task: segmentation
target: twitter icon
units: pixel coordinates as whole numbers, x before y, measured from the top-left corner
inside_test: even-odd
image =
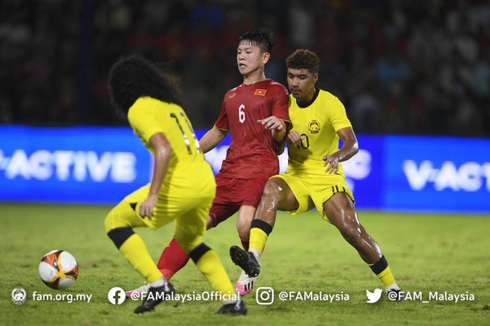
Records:
[[[382,290],[380,289],[375,289],[374,292],[370,292],[369,290],[366,290],[366,294],[367,298],[368,298],[367,303],[376,303],[381,298]]]

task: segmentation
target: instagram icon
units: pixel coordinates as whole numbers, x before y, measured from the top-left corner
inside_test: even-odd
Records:
[[[256,291],[256,300],[257,304],[262,305],[271,305],[274,301],[274,289],[270,287],[259,287]]]

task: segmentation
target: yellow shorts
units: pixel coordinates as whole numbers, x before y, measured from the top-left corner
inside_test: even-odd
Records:
[[[199,194],[188,194],[172,192],[160,192],[157,205],[154,209],[154,215],[150,217],[142,217],[139,213],[139,207],[142,201],[146,199],[149,193],[150,185],[147,185],[137,190],[122,200],[117,206],[113,208],[105,222],[106,232],[118,228],[122,228],[149,227],[155,230],[170,223],[175,220],[175,236],[184,249],[195,247],[196,244],[204,234],[206,230],[206,220],[216,192],[216,184],[212,183]]]
[[[289,214],[294,215],[308,211],[316,207],[322,218],[331,223],[324,211],[323,204],[335,194],[338,193],[345,193],[349,196],[353,203],[355,202],[352,192],[348,189],[343,175],[326,175],[325,177],[313,175],[306,175],[304,174],[300,176],[291,174],[283,174],[270,177],[273,178],[281,178],[286,182],[299,203],[299,209],[288,211]]]

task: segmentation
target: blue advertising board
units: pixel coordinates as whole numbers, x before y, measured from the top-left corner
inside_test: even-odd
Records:
[[[355,198],[357,208],[377,209],[381,208],[381,180],[383,180],[383,157],[382,146],[383,138],[378,136],[358,136],[359,152],[349,160],[342,163],[346,179],[346,183],[353,193]]]
[[[129,128],[47,128],[25,127],[0,127],[0,201],[21,201],[75,203],[114,203],[119,201],[126,195],[148,182],[150,173],[150,153]]]
[[[43,128],[19,126],[0,126],[0,201],[66,203],[114,204],[133,191],[150,181],[153,161],[149,152],[129,128],[76,127],[72,128]],[[374,136],[358,135],[360,152],[351,159],[343,163],[347,184],[354,194],[357,208],[391,210],[465,212],[490,212],[490,140],[431,137]],[[219,146],[205,155],[216,174],[219,170],[229,144],[229,136]],[[287,164],[287,150],[280,158],[281,174],[285,171]],[[197,130],[196,134],[199,139],[205,134],[205,130]]]
[[[381,207],[385,209],[419,210],[430,211],[453,211],[490,212],[490,140],[454,138],[402,137],[385,137],[384,154],[384,168],[383,201]]]

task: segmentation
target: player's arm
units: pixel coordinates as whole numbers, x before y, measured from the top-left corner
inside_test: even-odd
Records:
[[[282,154],[284,152],[285,146],[287,142],[287,137],[286,137],[280,142],[275,142],[274,151],[278,156]]]
[[[297,136],[297,132],[292,132],[290,131],[292,128],[292,124],[288,121],[284,121],[284,122],[286,126],[284,129],[286,130],[286,134],[285,135],[281,141],[276,141],[276,143],[274,149],[275,152],[278,156],[282,154],[284,151],[286,143],[291,143],[291,134],[293,133]],[[295,137],[294,135],[293,138]]]
[[[274,150],[278,156],[283,152],[285,144],[285,140],[288,132],[292,126],[289,118],[288,109],[289,96],[286,88],[278,83],[274,82],[274,86],[270,89],[272,93],[271,111],[271,115],[264,119],[258,120],[258,122],[262,124],[266,130],[270,130],[272,138],[275,142]]]
[[[304,141],[305,137],[306,136],[301,136],[296,132],[298,131],[290,131],[288,134],[287,141],[289,144],[289,146],[292,146],[297,147],[301,145],[303,139]]]
[[[276,155],[280,155],[283,153],[286,142],[287,129],[284,121],[274,116],[270,116],[270,117],[263,119],[257,121],[263,125],[264,125],[265,129],[270,130],[273,138],[275,142],[274,151]]]
[[[281,119],[278,118],[274,116],[271,116],[264,119],[259,120],[257,121],[263,125],[264,125],[265,129],[270,130],[273,138],[278,143],[283,141],[286,135],[287,130],[285,122]]]
[[[287,130],[286,125],[284,121],[280,119],[278,119],[280,123],[280,125],[276,128],[273,127],[269,130],[271,130],[271,134],[273,138],[276,142],[281,142],[286,138]]]
[[[211,129],[199,140],[199,144],[201,149],[204,153],[206,153],[214,148],[223,141],[224,138],[228,135],[229,131],[217,128],[215,124],[212,129]]]
[[[139,210],[140,216],[152,216],[154,207],[156,206],[158,199],[158,194],[161,187],[169,166],[172,148],[164,134],[159,132],[151,136],[149,140],[150,145],[153,147],[155,153],[154,158],[154,168],[148,197],[141,203]]]
[[[349,159],[353,156],[359,151],[357,139],[351,126],[337,130],[337,133],[343,144],[340,150],[330,155],[324,155],[323,160],[325,161],[324,166],[328,166],[326,172],[330,174],[338,171],[339,167],[338,163],[345,161]]]
[[[302,141],[306,138],[304,136],[300,136],[296,131],[288,131],[286,136],[283,140],[283,141],[277,143],[277,149],[275,149],[275,151],[277,155],[281,155],[283,153],[286,143],[290,144],[287,146],[292,146],[296,147],[301,145]]]

